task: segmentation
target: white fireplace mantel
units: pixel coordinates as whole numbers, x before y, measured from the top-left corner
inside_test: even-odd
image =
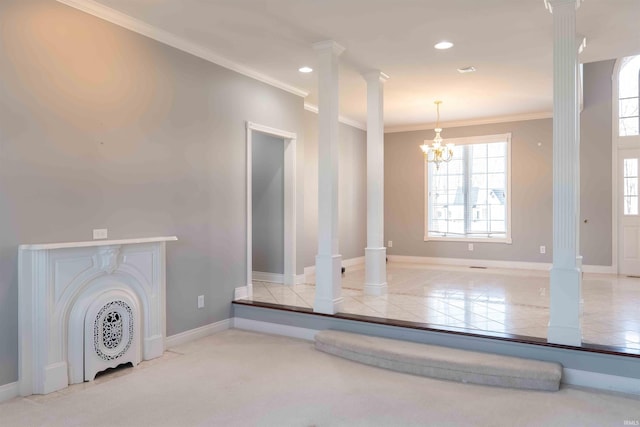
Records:
[[[166,242],[178,240],[176,236],[113,240],[101,240],[63,243],[25,244],[19,246],[19,386],[21,395],[44,394],[59,390],[70,384],[92,379],[97,371],[123,363],[151,359],[163,355],[166,332],[166,278]],[[123,360],[119,362],[117,348],[107,355],[96,347],[96,351],[88,351],[94,343],[93,326],[99,324],[95,312],[101,308],[96,304],[102,304],[131,317],[131,329],[125,330],[127,342],[121,353]],[[108,353],[111,349],[102,349]]]
[[[118,245],[125,245],[145,243],[151,243],[172,241],[176,241],[178,240],[176,236],[168,236],[166,237],[157,237],[137,238],[113,240],[100,240],[76,242],[53,243],[37,244],[23,244],[19,246],[19,250],[41,250],[62,249],[71,248],[92,247]]]

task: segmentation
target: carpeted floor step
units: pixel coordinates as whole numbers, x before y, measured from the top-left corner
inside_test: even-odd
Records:
[[[315,347],[319,350],[358,362],[406,373],[461,382],[524,389],[555,391],[559,389],[562,372],[562,366],[558,363],[540,361],[450,348],[389,339],[331,330],[324,330],[315,335]]]

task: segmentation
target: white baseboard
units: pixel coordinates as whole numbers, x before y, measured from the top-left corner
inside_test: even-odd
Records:
[[[365,258],[366,257],[362,256],[361,257],[357,257],[348,259],[342,261],[342,266],[346,268],[347,267],[351,267],[363,265],[365,264]]]
[[[280,283],[280,284],[284,283],[284,276],[283,274],[264,272],[256,271],[252,271],[252,281],[262,281],[276,283]]]
[[[306,282],[305,278],[306,278],[305,274],[300,274],[295,276],[295,283],[296,285],[300,284],[304,284]]]
[[[18,396],[19,394],[18,382],[15,382],[6,384],[0,386],[0,403],[14,398]]]
[[[552,263],[529,262],[498,260],[486,260],[459,258],[425,257],[416,256],[388,255],[389,262],[410,263],[448,266],[475,267],[514,269],[548,271],[552,268]],[[617,272],[614,266],[583,265],[582,269],[584,273],[609,274],[616,274]]]
[[[617,267],[615,266],[610,266],[590,265],[583,265],[582,268],[583,273],[594,274],[618,274]]]
[[[563,368],[563,372],[562,383],[564,384],[618,392],[629,394],[640,395],[640,379],[604,374],[567,368]]]
[[[248,319],[235,317],[233,319],[233,327],[239,329],[284,336],[312,341],[319,330],[298,327]]]
[[[249,297],[249,293],[248,286],[244,286],[238,287],[234,289],[234,300],[242,299],[247,298]]]
[[[562,384],[619,392],[629,394],[640,395],[640,379],[624,377],[567,368],[563,368]],[[254,320],[236,317],[233,317],[233,327],[239,329],[285,336],[312,341],[319,330],[298,327]]]
[[[363,255],[362,257],[358,257],[342,260],[342,266],[346,268],[351,267],[359,266],[365,264],[365,258]],[[304,274],[305,278],[315,274],[315,265],[312,266],[304,267]]]
[[[228,329],[232,327],[233,323],[232,318],[206,325],[170,336],[165,338],[165,348],[169,348],[181,345]]]

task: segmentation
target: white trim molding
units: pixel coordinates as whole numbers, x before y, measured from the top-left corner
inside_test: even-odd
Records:
[[[362,257],[358,257],[342,260],[342,267],[348,268],[349,267],[364,267],[365,263],[365,256],[360,256]],[[304,267],[303,280],[308,281],[309,277],[315,274],[315,269],[316,269],[315,265],[313,266]]]
[[[252,296],[252,292],[249,292],[249,287],[250,286],[246,285],[244,286],[236,287],[234,290],[234,300],[249,298],[251,294]]]
[[[361,130],[366,131],[366,125],[356,120],[354,120],[342,115],[339,115],[339,121],[344,124],[354,127]],[[318,114],[318,108],[316,105],[305,102],[304,107],[305,110],[313,113]]]
[[[506,269],[527,270],[549,271],[552,265],[551,263],[499,260],[492,260],[457,258],[429,257],[416,256],[388,255],[389,262],[406,263],[422,264],[438,266],[479,267]],[[614,266],[584,265],[582,269],[584,273],[595,274],[616,274]]]
[[[245,65],[237,63],[215,53],[210,49],[135,18],[92,0],[57,0],[58,2],[134,32],[142,35],[215,64],[274,87],[304,98],[308,95],[307,91],[288,84],[259,72]]]
[[[552,112],[540,112],[538,113],[530,113],[514,115],[500,116],[480,119],[443,122],[439,124],[442,128],[450,128],[471,126],[491,124],[533,120],[550,119],[554,116]],[[391,126],[385,127],[385,133],[393,133],[428,130],[432,130],[436,127],[436,123],[428,123],[426,124]]]
[[[255,271],[253,271],[252,274],[253,281],[260,281],[284,284],[284,274]]]
[[[233,320],[229,318],[221,321],[212,323],[176,334],[166,337],[165,342],[165,348],[169,349],[186,343],[200,339],[205,337],[231,328],[233,324]]]
[[[640,379],[599,373],[595,372],[586,371],[567,368],[563,368],[562,383],[574,386],[583,387],[636,395],[640,395]]]
[[[19,396],[19,391],[18,382],[13,382],[6,384],[0,386],[0,403],[7,401]]]
[[[247,238],[246,245],[246,264],[247,268],[246,279],[246,290],[236,290],[236,295],[252,296],[252,282],[254,273],[252,267],[252,185],[252,143],[253,132],[259,132],[283,139],[284,148],[284,262],[282,283],[293,286],[296,281],[296,241],[297,215],[296,211],[297,201],[297,133],[286,131],[247,121],[246,126],[246,204],[247,208],[246,219],[246,234]]]

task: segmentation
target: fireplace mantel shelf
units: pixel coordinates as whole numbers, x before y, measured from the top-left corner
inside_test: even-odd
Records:
[[[167,236],[163,237],[151,237],[127,239],[111,240],[98,240],[78,242],[51,243],[37,244],[23,244],[19,246],[19,250],[40,250],[63,249],[69,248],[92,247],[102,246],[123,245],[161,242],[172,241],[176,241],[179,239],[175,236]]]

